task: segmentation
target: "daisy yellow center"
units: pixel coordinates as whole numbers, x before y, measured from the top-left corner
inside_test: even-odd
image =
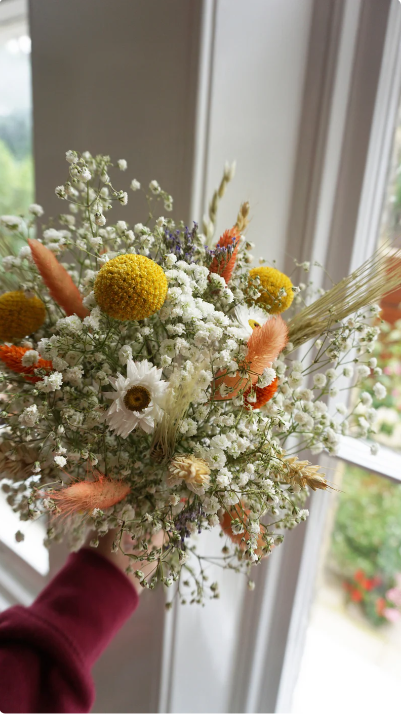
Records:
[[[256,320],[250,319],[249,318],[248,322],[251,328],[253,329],[261,326]]]
[[[147,388],[140,386],[132,386],[127,392],[124,397],[124,404],[129,410],[138,412],[142,411],[147,408],[151,401],[151,395]]]

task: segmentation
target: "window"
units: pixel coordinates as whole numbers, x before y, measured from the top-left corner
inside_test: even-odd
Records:
[[[0,214],[17,214],[25,212],[34,199],[32,141],[32,116],[30,42],[27,13],[27,4],[18,0],[8,0],[0,4],[0,199]],[[42,543],[47,531],[43,520],[29,524],[20,522],[7,502],[7,495],[1,490],[0,495],[0,541],[24,560],[41,575],[47,575],[49,567],[48,551]],[[24,541],[16,542],[14,535],[19,531],[26,537]]]
[[[390,711],[399,697],[399,670],[401,666],[401,611],[401,476],[399,452],[401,448],[400,355],[398,349],[401,337],[401,288],[382,301],[383,326],[375,358],[383,373],[383,383],[388,387],[385,401],[376,401],[373,389],[375,377],[366,378],[364,389],[370,394],[377,413],[376,424],[377,440],[381,445],[377,455],[371,455],[368,447],[345,438],[340,450],[341,460],[332,461],[333,483],[340,492],[332,495],[328,506],[319,557],[319,565],[300,669],[292,702],[292,713],[321,714],[321,704],[330,695],[329,713],[337,714],[346,703],[348,711]],[[375,174],[371,150],[367,163],[360,213],[369,213],[366,199],[373,191],[375,203],[382,203],[381,218],[376,235],[376,246],[388,239],[399,246],[401,214],[401,103],[398,109],[401,68],[400,58],[401,38],[399,18],[391,25],[391,14],[370,141],[370,149],[382,146],[385,135],[392,131],[392,143],[377,161],[382,163]],[[355,253],[362,255],[367,241],[367,234],[357,230]],[[391,46],[394,50],[390,86],[384,72],[389,72],[388,62]]]
[[[33,198],[32,121],[31,78],[30,52],[31,48],[27,19],[26,4],[9,0],[0,6],[0,163],[1,167],[0,184],[0,214],[16,214],[26,211]]]
[[[346,703],[348,712],[360,713],[378,710],[389,713],[399,698],[399,672],[401,665],[401,485],[353,465],[340,461],[335,476],[335,483],[343,492],[336,495],[330,510],[323,545],[315,596],[309,620],[306,642],[292,708],[293,713],[320,715],[322,704],[330,694],[330,714],[337,714]]]

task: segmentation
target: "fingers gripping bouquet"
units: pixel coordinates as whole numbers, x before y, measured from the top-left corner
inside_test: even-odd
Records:
[[[338,436],[347,432],[369,438],[375,411],[361,399],[352,415],[340,402],[330,417],[325,397],[335,396],[340,376],[361,380],[372,370],[378,372],[369,356],[378,330],[371,322],[378,309],[371,304],[400,281],[398,264],[382,254],[285,322],[280,313],[303,302],[302,290],[278,270],[264,265],[249,270],[251,245],[245,237],[250,205],[242,204],[235,224],[214,245],[212,239],[218,203],[233,172],[228,166],[201,230],[154,214],[160,202],[168,213],[173,199],[153,180],[144,193],[148,207],[148,220],[131,227],[123,220],[108,225],[106,216],[113,203],[127,205],[128,193],[114,189],[109,174],[114,169],[109,157],[68,152],[69,178],[55,193],[69,204],[68,213],[60,215],[58,227],[49,224],[36,239],[34,221],[44,212],[39,205],[30,206],[30,218],[2,216],[4,245],[20,248],[18,253],[4,256],[0,302],[0,354],[3,428],[0,438],[0,478],[9,503],[24,521],[49,514],[48,541],[61,539],[65,533],[76,550],[91,529],[99,536],[117,527],[116,550],[122,549],[125,530],[134,538],[133,560],[158,563],[156,569],[136,573],[146,587],[176,582],[179,597],[198,602],[219,595],[216,584],[206,587],[203,558],[198,556],[198,574],[190,555],[197,555],[196,534],[216,527],[222,531],[221,565],[246,572],[283,540],[283,533],[308,517],[303,506],[309,490],[329,487],[318,467],[296,457],[300,449],[335,452]],[[152,546],[152,534],[164,531],[163,548]],[[138,180],[132,180],[131,190],[142,191]],[[124,171],[128,165],[121,159],[117,167]]]

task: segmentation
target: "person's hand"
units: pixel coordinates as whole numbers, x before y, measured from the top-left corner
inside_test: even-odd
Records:
[[[99,538],[99,546],[95,548],[89,544],[96,537],[96,533],[90,533],[87,538],[85,543],[85,547],[98,552],[125,573],[128,566],[131,565],[132,571],[127,576],[134,586],[139,596],[143,589],[138,578],[133,574],[137,570],[142,570],[146,578],[152,575],[157,566],[157,561],[150,563],[146,561],[142,561],[132,562],[125,553],[137,553],[142,551],[136,549],[131,538],[128,533],[124,533],[122,539],[122,545],[123,551],[119,548],[117,552],[112,552],[113,544],[119,532],[115,529],[110,531],[104,536]],[[149,541],[149,552],[151,547],[161,548],[164,542],[164,534],[162,530],[158,534],[153,535]]]

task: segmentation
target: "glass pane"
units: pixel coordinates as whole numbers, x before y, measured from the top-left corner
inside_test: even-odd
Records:
[[[21,4],[8,0],[7,4],[0,5],[0,214],[19,214],[25,212],[34,199],[32,143],[32,117],[30,41],[27,17],[27,9]],[[8,503],[6,494],[0,492],[0,540],[16,552],[41,574],[47,574],[49,567],[48,551],[43,544],[46,533],[46,526],[41,520],[30,524],[20,522]],[[25,540],[17,543],[14,537],[18,531],[24,534]],[[4,243],[2,249],[9,254],[9,247]]]
[[[372,370],[370,376],[365,380],[364,390],[368,392],[372,399],[372,406],[377,412],[376,419],[373,426],[376,432],[375,440],[397,451],[401,451],[401,304],[401,286],[381,301],[382,312],[378,321],[381,331],[372,359],[377,361],[378,370],[383,372],[380,381],[387,388],[387,396],[378,400],[373,389],[378,379],[377,371]],[[381,225],[378,241],[378,246],[389,240],[397,247],[401,246],[401,104],[394,135],[392,152],[389,165],[387,185],[384,200]],[[361,405],[362,410],[369,410],[369,405],[363,409]]]
[[[19,214],[26,211],[34,196],[32,148],[32,116],[30,42],[27,18],[18,16],[13,20],[9,9],[6,18],[0,11],[0,214]],[[12,7],[12,0],[8,1],[7,6]]]
[[[342,713],[346,704],[346,712],[356,714],[391,713],[400,696],[401,652],[401,485],[346,463],[340,463],[333,482],[342,491],[335,494],[323,544],[315,594],[310,616],[304,652],[292,707],[292,713],[321,715],[323,711],[332,714]]]

